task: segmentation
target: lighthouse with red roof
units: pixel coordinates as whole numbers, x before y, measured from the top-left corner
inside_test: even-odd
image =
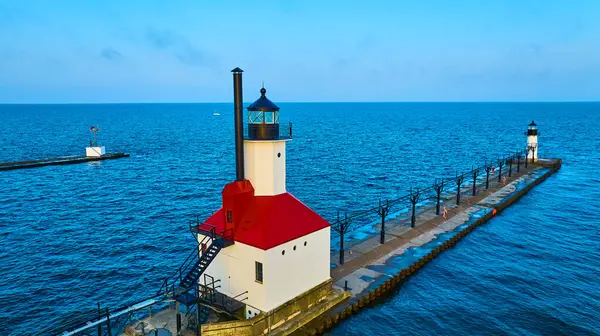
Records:
[[[279,113],[280,108],[266,97],[266,88],[260,89],[260,97],[248,107],[248,119],[247,135],[243,131],[242,70],[237,68],[232,70],[234,79],[234,102],[236,157],[236,180],[226,185],[222,192],[222,207],[197,228],[198,239],[202,253],[207,253],[208,245],[216,240],[205,239],[212,234],[227,240],[215,253],[203,273],[218,284],[218,291],[230,298],[244,297],[245,313],[246,318],[270,311],[330,279],[330,224],[286,190],[286,145],[291,139],[291,127],[285,136],[280,133]]]

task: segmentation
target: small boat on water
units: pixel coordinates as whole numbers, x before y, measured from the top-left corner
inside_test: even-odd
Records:
[[[221,114],[220,113],[215,111],[214,113],[213,111],[213,115],[216,116],[220,116]]]

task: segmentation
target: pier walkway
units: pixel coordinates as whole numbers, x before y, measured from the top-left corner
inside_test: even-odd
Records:
[[[427,233],[447,221],[457,221],[453,218],[459,214],[459,218],[465,219],[465,212],[470,210],[473,205],[496,192],[505,189],[503,194],[512,189],[511,184],[534,171],[542,169],[539,165],[531,164],[527,169],[522,166],[519,173],[513,172],[512,178],[507,177],[507,185],[497,182],[497,175],[490,179],[490,188],[486,190],[480,186],[476,196],[471,195],[471,186],[461,187],[461,204],[456,206],[456,196],[447,196],[442,203],[448,210],[447,220],[445,221],[435,213],[435,204],[423,208],[418,210],[414,229],[410,227],[410,216],[408,212],[386,222],[386,235],[385,244],[380,244],[379,232],[381,225],[374,225],[372,229],[373,234],[364,239],[346,242],[345,261],[344,265],[339,265],[339,251],[332,251],[331,260],[333,264],[332,277],[336,281],[353,271],[387,254],[415,238]]]
[[[348,232],[345,248],[345,264],[339,265],[339,252],[334,244],[331,256],[333,292],[342,293],[333,300],[326,301],[327,305],[319,303],[299,314],[274,324],[275,329],[271,329],[271,318],[278,312],[270,312],[262,316],[260,322],[269,324],[266,330],[260,324],[256,325],[270,335],[314,335],[321,334],[360,309],[371,303],[416,271],[444,250],[451,247],[461,238],[511,204],[530,189],[560,168],[561,160],[539,160],[527,167],[521,166],[518,173],[513,168],[511,177],[500,183],[497,174],[490,174],[489,189],[485,189],[485,179],[477,179],[476,195],[472,197],[473,187],[467,182],[461,189],[460,205],[456,205],[456,190],[451,186],[441,195],[442,203],[449,211],[446,220],[436,214],[435,203],[426,198],[416,208],[415,228],[411,228],[411,214],[405,209],[387,217],[384,245],[380,243],[380,224],[372,223]],[[187,330],[188,323],[195,324],[192,317],[198,310],[184,311],[178,323],[177,314],[180,310],[169,295],[162,294],[137,303],[109,311],[105,309],[94,317],[83,322],[74,320],[71,326],[58,328],[63,336],[87,333],[103,324],[101,335],[109,335],[108,330],[125,328],[125,335],[143,335],[147,330],[175,334],[183,326],[182,335],[192,335],[196,333]],[[203,324],[202,329],[220,335],[238,335],[238,329],[229,328],[228,324]],[[332,289],[328,282],[315,297],[325,297]],[[242,323],[242,327],[250,326],[255,331],[255,318]],[[235,321],[229,324],[238,326],[241,322]],[[216,322],[216,316],[212,317],[207,321]],[[209,315],[203,315],[204,322]]]
[[[367,304],[430,260],[438,253],[452,245],[478,225],[483,223],[508,206],[534,186],[556,171],[560,166],[560,160],[540,160],[535,164],[530,164],[526,170],[522,165],[519,173],[513,172],[513,176],[507,179],[506,184],[497,182],[497,177],[490,181],[490,188],[486,190],[481,186],[474,197],[470,192],[472,187],[465,187],[461,197],[461,204],[457,206],[455,197],[446,197],[443,204],[449,211],[446,219],[436,215],[435,205],[426,207],[418,213],[415,227],[411,229],[409,214],[404,214],[386,222],[386,238],[384,244],[380,244],[379,233],[373,234],[361,240],[350,243],[351,247],[345,250],[345,264],[339,265],[339,251],[332,251],[331,261],[335,262],[331,274],[335,286],[347,290],[351,294],[350,298],[336,308],[297,331],[294,335],[310,335],[319,334]],[[373,231],[379,230],[380,226],[376,225]]]

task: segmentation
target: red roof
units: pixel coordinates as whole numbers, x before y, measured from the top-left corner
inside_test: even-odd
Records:
[[[304,236],[330,226],[327,221],[289,193],[285,193],[274,196],[253,196],[239,223],[234,227],[234,241],[250,245],[265,250],[272,248],[284,243]],[[217,233],[225,230],[225,219],[223,207],[204,222],[216,227]]]

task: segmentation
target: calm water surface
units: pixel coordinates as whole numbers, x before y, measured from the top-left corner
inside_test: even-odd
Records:
[[[335,335],[394,334],[544,334],[600,334],[600,232],[598,215],[600,155],[600,104],[411,104],[391,103],[369,104],[287,104],[280,104],[282,122],[294,121],[294,140],[288,144],[288,190],[330,220],[338,210],[353,210],[374,206],[379,198],[392,198],[405,194],[411,185],[429,185],[435,177],[448,175],[523,146],[525,126],[534,118],[541,128],[540,154],[564,159],[562,170],[528,194],[519,203],[468,236],[455,247],[439,256],[383,303],[358,314],[331,332]],[[234,177],[232,104],[135,104],[127,105],[0,105],[0,161],[82,154],[89,139],[89,125],[101,126],[101,140],[110,152],[124,151],[133,155],[130,159],[0,172],[0,335],[21,335],[63,320],[71,313],[95,307],[98,301],[110,306],[146,297],[160,286],[161,278],[175,270],[193,247],[195,241],[186,229],[190,215],[206,216],[220,207],[220,189]]]

